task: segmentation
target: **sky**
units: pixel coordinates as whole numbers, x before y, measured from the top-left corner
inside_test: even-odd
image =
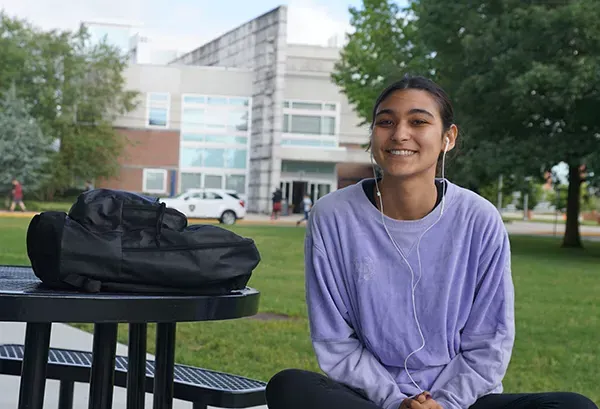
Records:
[[[44,29],[60,28],[67,29],[75,29],[81,21],[100,21],[133,24],[141,27],[140,32],[150,37],[160,46],[161,41],[171,49],[175,39],[182,51],[188,51],[282,4],[288,5],[288,43],[296,43],[326,45],[329,38],[337,34],[342,41],[344,33],[349,30],[349,18],[348,7],[361,5],[361,0],[232,0],[226,1],[203,0],[0,0],[0,8],[10,15],[25,19]]]

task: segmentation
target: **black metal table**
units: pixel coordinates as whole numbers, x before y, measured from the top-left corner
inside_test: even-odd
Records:
[[[153,409],[172,409],[173,383],[176,322],[185,322],[234,319],[257,314],[260,293],[256,289],[249,288],[219,296],[191,296],[108,293],[93,294],[46,289],[29,267],[0,266],[0,321],[26,322],[25,346],[19,396],[19,409],[42,409],[52,323],[94,323],[93,351],[89,399],[89,409],[106,409],[112,407],[118,323],[129,323],[128,355],[129,359],[127,387],[127,409],[144,409],[147,323],[156,323],[156,361],[153,403]]]

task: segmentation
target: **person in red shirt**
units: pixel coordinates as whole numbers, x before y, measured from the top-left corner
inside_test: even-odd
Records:
[[[10,211],[13,212],[17,203],[22,211],[26,211],[26,209],[23,200],[23,192],[22,187],[19,181],[15,178],[12,182],[13,186],[12,193],[12,202],[10,207]]]

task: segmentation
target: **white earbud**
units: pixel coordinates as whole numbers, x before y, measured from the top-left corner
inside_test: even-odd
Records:
[[[440,214],[434,222],[422,232],[417,241],[416,249],[419,273],[417,277],[410,263],[394,239],[386,224],[383,206],[382,196],[379,188],[373,155],[371,150],[371,163],[373,174],[375,180],[376,192],[380,206],[381,222],[391,242],[407,266],[411,274],[411,294],[413,311],[413,315],[421,340],[421,345],[406,356],[404,362],[404,368],[406,373],[415,387],[423,393],[423,390],[410,373],[408,366],[408,361],[410,357],[424,349],[426,345],[426,341],[422,330],[420,324],[417,313],[415,291],[422,277],[422,266],[420,252],[420,246],[421,240],[429,230],[431,230],[441,219],[444,212],[446,192],[445,187],[446,182],[445,175],[445,159],[450,143],[450,139],[446,135],[445,139],[446,143],[442,159],[442,194]]]

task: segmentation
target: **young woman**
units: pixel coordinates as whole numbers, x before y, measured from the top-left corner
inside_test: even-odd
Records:
[[[323,197],[314,205],[309,219],[305,247],[306,291],[312,341],[320,367],[326,375],[291,369],[276,374],[267,385],[267,401],[270,409],[468,409],[535,409],[540,408],[575,409],[598,409],[593,402],[580,394],[558,393],[503,394],[502,381],[508,366],[515,338],[513,285],[511,276],[509,240],[500,215],[491,203],[443,178],[443,167],[446,153],[455,147],[458,134],[450,101],[445,92],[430,80],[420,77],[406,77],[383,91],[374,105],[370,150],[383,175],[381,179],[366,180]],[[435,179],[439,158],[442,162],[442,179]]]

